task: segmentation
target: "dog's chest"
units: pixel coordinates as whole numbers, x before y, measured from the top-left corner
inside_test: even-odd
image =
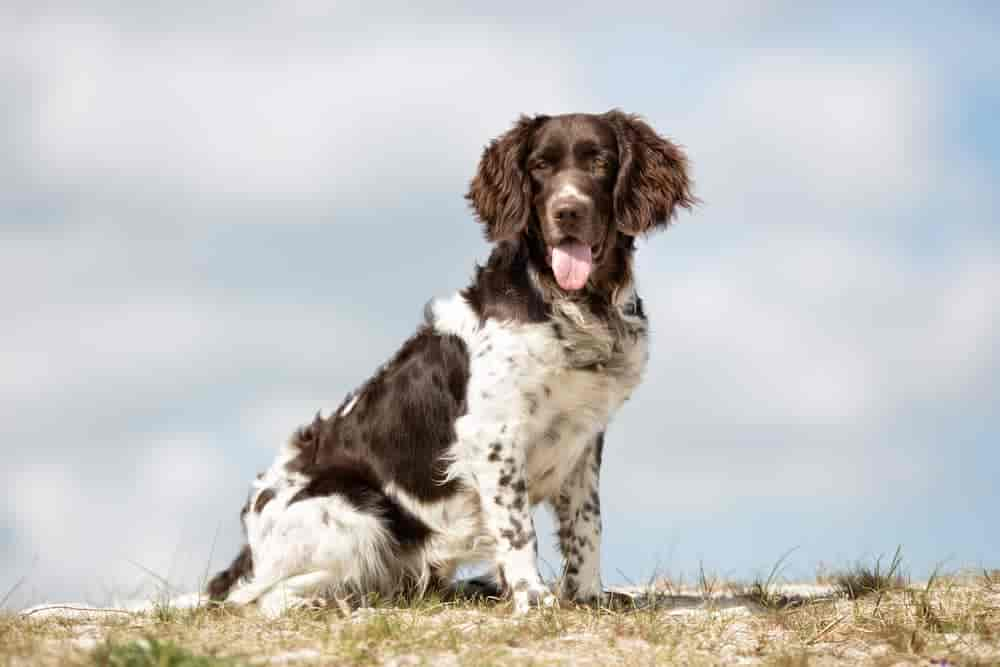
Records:
[[[640,381],[647,361],[647,345],[645,319],[621,317],[613,321],[595,321],[577,317],[558,317],[539,331],[517,333],[511,346],[519,351],[508,364],[522,408],[517,420],[521,427],[526,456],[529,493],[533,503],[557,495],[560,488],[598,434],[604,430],[613,414],[631,394]]]
[[[550,320],[539,323],[500,322],[492,319],[482,324],[461,297],[434,302],[431,309],[434,325],[439,332],[459,335],[467,344],[470,374],[466,394],[468,412],[455,423],[458,440],[452,454],[458,470],[487,460],[492,433],[506,433],[525,454],[530,499],[534,502],[554,496],[596,435],[605,429],[610,418],[640,382],[647,360],[646,322],[637,304],[633,291],[608,317],[599,318],[568,303],[555,309]]]

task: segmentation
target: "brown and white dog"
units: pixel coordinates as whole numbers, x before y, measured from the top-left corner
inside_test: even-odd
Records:
[[[323,597],[354,593],[416,591],[451,580],[459,565],[492,561],[497,584],[513,598],[516,612],[555,600],[539,574],[532,507],[549,502],[557,516],[564,569],[556,593],[572,601],[593,602],[602,596],[600,565],[601,522],[598,483],[606,427],[612,415],[638,386],[647,361],[647,321],[632,276],[634,238],[669,223],[677,208],[694,204],[684,153],[637,117],[613,110],[605,114],[524,117],[486,148],[467,196],[494,247],[485,266],[477,267],[472,285],[449,298],[432,300],[425,308],[425,321],[399,351],[332,414],[298,430],[256,482],[241,516],[248,542],[234,562],[208,584],[211,598],[241,604],[256,602],[269,615]]]

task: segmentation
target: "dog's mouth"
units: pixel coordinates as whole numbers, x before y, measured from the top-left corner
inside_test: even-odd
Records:
[[[566,239],[557,245],[548,247],[548,259],[552,269],[554,277],[561,288],[568,291],[576,291],[581,289],[585,286],[593,268],[594,249],[590,245],[575,239]]]

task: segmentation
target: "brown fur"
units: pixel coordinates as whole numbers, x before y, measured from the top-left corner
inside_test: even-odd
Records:
[[[595,121],[609,126],[613,130],[617,143],[617,178],[614,185],[613,214],[619,231],[630,236],[644,234],[668,224],[679,207],[689,209],[699,202],[693,194],[686,155],[680,147],[660,136],[639,116],[613,110],[601,115],[588,116]],[[537,132],[554,117],[539,115],[533,117],[521,116],[507,133],[495,139],[486,147],[466,197],[480,221],[484,224],[487,239],[494,242],[516,238],[527,228],[532,216],[538,217],[533,206],[533,186],[525,164]]]
[[[492,242],[515,239],[527,225],[532,213],[532,188],[530,180],[524,170],[524,163],[534,131],[549,117],[545,116],[521,116],[512,129],[492,141],[485,149],[466,197],[470,202],[478,218],[485,226],[486,238]]]
[[[692,195],[686,155],[678,146],[656,134],[654,130],[637,116],[613,110],[603,116],[614,127],[619,146],[619,171],[614,194],[614,210],[619,230],[627,235],[636,236],[668,224],[679,206],[689,209],[699,201]]]

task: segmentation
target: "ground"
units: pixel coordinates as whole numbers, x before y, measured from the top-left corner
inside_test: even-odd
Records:
[[[337,607],[297,611],[272,622],[253,611],[221,607],[180,610],[161,604],[146,612],[98,611],[58,608],[0,616],[0,665],[112,665],[178,667],[273,664],[304,665],[701,665],[732,664],[767,665],[1000,665],[1000,572],[935,577],[924,583],[905,582],[876,572],[846,576],[825,585],[793,586],[766,581],[746,586],[726,585],[705,576],[693,589],[665,582],[618,597],[614,608],[564,607],[536,610],[523,617],[512,617],[509,603],[485,601],[444,602],[433,597],[407,603],[375,603],[363,608]]]

